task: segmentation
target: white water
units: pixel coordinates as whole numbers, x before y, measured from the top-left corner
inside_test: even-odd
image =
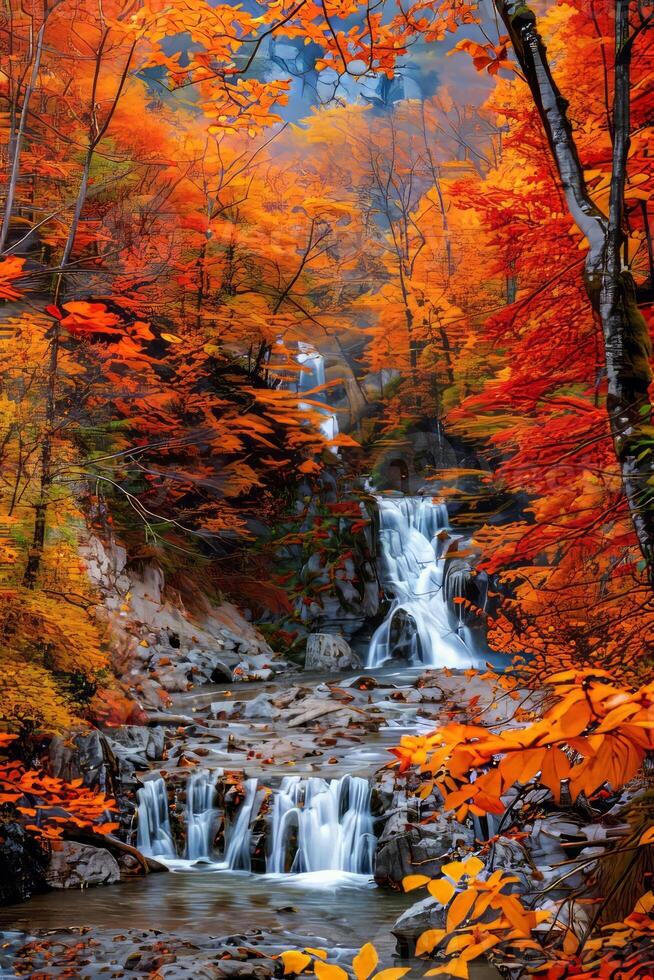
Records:
[[[138,815],[137,848],[146,855],[155,858],[173,859],[177,856],[169,820],[167,789],[163,778],[158,777],[147,781],[137,793],[138,805]]]
[[[273,791],[274,800],[268,820],[268,854],[266,870],[272,874],[315,874],[370,875],[373,870],[375,843],[370,806],[370,788],[367,780],[348,775],[340,779],[286,777],[279,789]],[[190,774],[187,785],[185,814],[187,843],[185,859],[178,858],[170,827],[166,785],[162,777],[149,780],[138,792],[138,822],[137,847],[146,855],[158,859],[173,869],[188,869],[198,862],[209,863],[213,870],[250,871],[254,821],[258,816],[262,797],[256,779],[250,778],[244,783],[245,794],[235,819],[227,830],[225,853],[222,860],[212,858],[212,841],[217,815],[214,805],[215,780],[207,771]]]
[[[319,408],[315,405],[300,401],[298,405],[301,410],[316,410],[325,415],[325,420],[318,426],[327,440],[333,439],[338,435],[339,429],[338,420],[335,414],[330,411],[324,391],[326,380],[324,361],[323,355],[309,344],[298,342],[299,352],[294,359],[304,368],[299,374],[297,387],[298,393],[314,392],[315,389],[320,389],[311,395],[312,402],[325,402],[325,409]],[[337,453],[337,447],[331,448]]]
[[[451,538],[446,504],[434,503],[431,497],[393,497],[377,496],[380,522],[379,543],[382,561],[382,573],[385,587],[392,595],[392,605],[385,620],[374,633],[370,643],[367,666],[375,668],[399,653],[411,663],[435,667],[470,668],[481,664],[484,658],[476,653],[474,641],[470,632],[448,602],[443,587],[445,572],[444,548]],[[406,625],[403,631],[399,629],[404,618]]]
[[[302,779],[295,776],[285,777],[280,788],[275,794],[270,831],[271,843],[266,870],[271,873],[340,871],[361,874],[372,874],[375,844],[370,809],[370,786],[362,777],[349,776],[329,781],[319,778]]]
[[[256,779],[252,778],[247,780],[245,784],[245,797],[241,805],[235,822],[229,832],[225,855],[225,866],[233,870],[251,870],[251,822],[256,815],[255,806],[257,795],[258,784]]]
[[[213,805],[215,792],[215,779],[209,772],[203,771],[193,772],[188,781],[186,793],[186,858],[191,861],[206,860],[211,860],[212,841],[217,812]]]

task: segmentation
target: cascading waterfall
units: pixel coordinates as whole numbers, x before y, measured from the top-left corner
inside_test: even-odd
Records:
[[[211,860],[211,855],[213,832],[217,812],[213,805],[215,790],[215,778],[210,772],[200,771],[192,774],[189,778],[186,791],[186,858],[191,861],[206,860]]]
[[[176,850],[170,827],[167,790],[165,782],[161,776],[147,781],[137,793],[138,809],[137,847],[143,853],[154,858],[174,859],[176,855]]]
[[[271,844],[266,870],[271,873],[298,872],[311,872],[332,870],[363,874],[372,874],[375,845],[370,808],[370,786],[363,778],[348,775],[342,778],[329,781],[319,778],[302,779],[295,776],[285,777],[279,790],[276,794],[271,817]]]
[[[411,663],[419,663],[433,667],[471,668],[483,662],[483,656],[476,653],[474,638],[459,616],[454,614],[444,591],[445,566],[444,553],[446,540],[451,540],[446,504],[433,502],[431,497],[393,497],[377,496],[380,524],[379,539],[384,583],[393,597],[390,612],[371,638],[367,666],[375,668],[399,654]]]
[[[245,796],[240,808],[236,819],[229,833],[225,854],[225,865],[232,870],[251,870],[251,825],[253,817],[256,816],[255,807],[258,785],[257,779],[251,778],[245,782]]]
[[[327,871],[335,871],[369,875],[373,871],[375,840],[370,804],[371,791],[367,780],[346,774],[342,779],[286,777],[278,790],[273,790],[273,804],[268,820],[268,845],[267,872],[276,874]],[[227,833],[224,860],[212,861],[211,846],[216,814],[214,803],[215,780],[208,772],[195,772],[189,777],[186,793],[186,862],[178,859],[170,827],[166,783],[161,777],[150,780],[138,791],[138,822],[137,847],[145,854],[168,863],[175,868],[199,861],[210,862],[215,870],[251,871],[251,855],[254,823],[258,815],[260,798],[257,778],[246,779],[244,799]]]
[[[299,394],[324,388],[326,381],[324,358],[322,354],[309,344],[298,342],[299,352],[294,359],[304,368],[299,375],[297,389]],[[325,409],[317,409],[325,415],[325,420],[320,425],[320,430],[327,439],[333,439],[337,436],[339,431],[338,420],[335,414],[330,411],[324,391],[320,390],[311,395],[311,402],[321,402],[325,403]],[[316,410],[316,406],[301,401],[297,404],[304,410],[312,409]],[[336,453],[336,447],[332,447]]]

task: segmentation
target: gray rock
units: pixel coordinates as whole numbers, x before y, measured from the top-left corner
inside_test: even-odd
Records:
[[[307,638],[305,661],[305,670],[346,670],[358,667],[361,663],[357,655],[353,652],[345,639],[340,635],[325,633],[312,633]]]
[[[119,728],[111,729],[104,737],[118,763],[121,780],[126,781],[131,781],[135,770],[147,769],[150,762],[164,758],[165,735],[162,728],[150,728],[139,726],[124,726]]]
[[[417,938],[427,929],[443,928],[445,924],[445,910],[434,898],[428,897],[409,907],[396,921],[391,930],[397,942],[396,952],[401,959],[413,957]]]
[[[414,823],[415,817],[413,810],[408,807],[400,809],[392,814],[378,842],[375,870],[375,879],[378,885],[399,889],[403,878],[411,874],[423,874],[434,877],[439,875],[443,864],[452,859],[452,854],[459,846],[473,844],[473,833],[469,828],[438,814],[433,822],[425,825]]]
[[[234,669],[232,675],[232,680],[237,681],[268,680],[273,677],[273,670],[268,664],[265,657],[251,657],[246,660],[241,660]],[[260,666],[256,661],[264,661]]]
[[[117,861],[107,850],[69,841],[64,841],[57,845],[57,849],[53,850],[50,862],[46,872],[46,881],[53,889],[81,888],[115,883],[120,880],[120,870]]]
[[[245,702],[241,717],[250,719],[254,718],[275,719],[280,717],[282,711],[274,707],[269,696],[263,693],[251,700]]]
[[[159,683],[168,693],[178,693],[187,691],[192,680],[191,665],[186,663],[159,670]]]
[[[158,760],[162,758],[165,740],[164,734],[161,729],[155,729],[142,726],[122,726],[104,734],[115,752],[119,745],[132,753],[137,753],[150,761]]]
[[[116,760],[111,760],[111,752],[102,733],[96,730],[86,733],[77,733],[68,744],[58,736],[52,739],[49,748],[50,768],[54,776],[70,781],[81,776],[86,786],[97,786],[103,790],[107,788],[108,774]]]

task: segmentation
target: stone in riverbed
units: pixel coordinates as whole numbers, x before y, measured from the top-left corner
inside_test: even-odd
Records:
[[[423,900],[409,907],[396,921],[391,930],[397,942],[396,952],[401,959],[413,957],[415,953],[415,945],[419,936],[428,929],[443,928],[445,924],[445,909],[432,897]]]
[[[443,864],[452,859],[452,852],[462,845],[467,846],[473,844],[473,832],[467,827],[438,814],[431,823],[423,825],[415,822],[417,815],[413,808],[405,807],[395,812],[388,821],[378,842],[375,869],[375,879],[378,885],[399,889],[403,878],[411,874],[422,874],[433,877],[439,876]]]
[[[269,696],[264,693],[260,693],[257,697],[245,703],[242,713],[243,718],[252,719],[256,718],[271,719],[275,719],[281,717],[281,712],[278,708],[274,707]]]
[[[312,633],[307,638],[305,661],[305,670],[312,670],[343,671],[361,666],[358,656],[353,652],[345,639],[339,635],[324,633]]]
[[[107,850],[71,841],[56,842],[46,874],[46,882],[54,889],[80,888],[98,885],[106,885],[118,882],[120,878],[120,870],[117,861]]]

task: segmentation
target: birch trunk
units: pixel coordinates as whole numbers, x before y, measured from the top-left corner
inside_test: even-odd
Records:
[[[615,0],[616,45],[613,114],[613,153],[609,216],[598,209],[588,193],[568,114],[568,103],[560,93],[549,66],[546,49],[539,34],[535,15],[522,3],[493,0],[510,37],[522,71],[533,96],[559,174],[571,216],[588,241],[584,280],[590,303],[601,324],[607,377],[607,409],[614,447],[630,514],[651,585],[654,589],[654,442],[651,435],[652,405],[648,391],[652,375],[650,365],[650,343],[646,325],[636,305],[635,288],[631,272],[622,265],[624,191],[629,140],[630,71],[629,0]]]

